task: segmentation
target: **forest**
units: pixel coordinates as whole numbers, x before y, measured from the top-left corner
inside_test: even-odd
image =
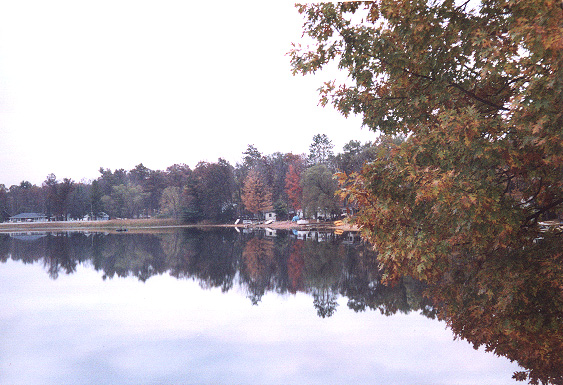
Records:
[[[265,155],[251,143],[242,154],[241,160],[234,165],[221,158],[214,162],[200,162],[193,168],[185,164],[174,164],[163,170],[151,170],[140,163],[131,170],[100,168],[98,179],[87,181],[75,181],[69,178],[58,179],[54,174],[47,175],[45,181],[39,186],[24,180],[18,185],[6,186],[0,183],[0,221],[7,221],[10,217],[20,213],[44,213],[49,220],[78,220],[108,218],[175,218],[191,223],[206,221],[212,223],[232,221],[238,218],[259,218],[267,211],[275,211],[277,218],[285,219],[299,211],[309,218],[333,218],[341,215],[345,202],[335,194],[339,185],[333,175],[338,172],[351,173],[360,171],[364,163],[374,159],[378,152],[388,148],[390,143],[402,140],[384,136],[374,142],[363,143],[353,140],[344,145],[342,152],[335,154],[332,142],[326,134],[318,134],[313,137],[308,154],[276,153]]]

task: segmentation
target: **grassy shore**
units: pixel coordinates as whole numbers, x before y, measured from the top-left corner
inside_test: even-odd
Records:
[[[185,224],[178,220],[170,219],[116,219],[105,221],[70,221],[48,222],[5,223],[0,223],[0,233],[4,232],[33,231],[116,231],[119,229],[125,229],[136,232],[143,231],[195,227],[246,227],[243,225],[202,223],[190,225]],[[354,231],[358,231],[355,227],[347,224],[336,226],[331,222],[321,223],[314,223],[306,227],[302,226],[290,221],[279,221],[266,225],[258,224],[251,227],[267,227],[273,229],[301,229],[316,226],[331,230]]]
[[[124,228],[129,229],[155,228],[164,227],[173,227],[182,225],[179,221],[171,219],[114,219],[105,221],[64,221],[42,222],[8,223],[0,223],[0,232],[29,231],[70,231],[74,230],[93,231],[113,231]]]

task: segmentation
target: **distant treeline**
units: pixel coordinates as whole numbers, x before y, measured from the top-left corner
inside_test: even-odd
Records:
[[[77,182],[68,178],[60,180],[53,174],[48,175],[40,187],[25,180],[8,188],[0,183],[0,221],[6,221],[11,216],[26,212],[44,213],[50,220],[75,220],[100,217],[103,212],[111,218],[174,217],[189,222],[209,221],[222,222],[244,217],[260,217],[267,211],[274,211],[278,218],[284,219],[296,212],[303,212],[308,217],[335,217],[341,214],[344,204],[335,194],[338,187],[333,176],[335,172],[351,173],[360,171],[364,163],[387,151],[390,143],[401,139],[381,137],[374,143],[363,143],[353,140],[344,145],[342,152],[334,155],[332,141],[324,134],[314,135],[308,154],[276,153],[264,155],[253,145],[249,144],[240,161],[235,166],[220,158],[216,163],[200,162],[193,169],[185,164],[175,164],[163,170],[151,170],[141,163],[130,170],[99,168],[100,175],[97,179],[87,182]]]

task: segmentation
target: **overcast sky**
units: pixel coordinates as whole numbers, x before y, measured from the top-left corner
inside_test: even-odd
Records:
[[[40,185],[49,173],[55,173],[58,179],[68,177],[76,180],[97,178],[99,167],[128,170],[140,163],[153,170],[163,170],[174,163],[184,163],[193,168],[200,160],[215,161],[222,156],[234,165],[239,161],[248,144],[253,144],[264,154],[279,152],[306,153],[315,133],[326,133],[333,142],[337,153],[348,140],[374,141],[376,135],[361,126],[360,118],[345,119],[331,107],[318,107],[318,88],[335,74],[314,77],[292,76],[287,53],[301,37],[302,18],[290,1],[261,1],[251,2],[215,1],[211,2],[119,0],[78,1],[74,0],[0,0],[0,182],[8,186],[26,180]]]

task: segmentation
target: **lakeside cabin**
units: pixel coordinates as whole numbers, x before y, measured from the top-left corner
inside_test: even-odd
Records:
[[[276,221],[276,213],[273,211],[267,211],[263,213],[266,221],[270,220],[272,221]]]
[[[9,222],[11,223],[32,222],[47,222],[47,217],[45,214],[37,213],[21,213],[16,215],[9,217]]]

